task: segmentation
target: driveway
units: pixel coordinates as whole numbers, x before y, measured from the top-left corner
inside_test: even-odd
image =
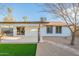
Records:
[[[38,43],[36,55],[39,56],[79,56],[79,50],[71,47],[67,45],[56,42],[56,41],[44,39],[43,41],[45,42]]]

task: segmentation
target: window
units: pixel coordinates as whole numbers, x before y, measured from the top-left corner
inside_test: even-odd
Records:
[[[25,27],[17,27],[17,35],[25,35]]]
[[[62,31],[62,27],[60,26],[56,26],[56,33],[61,33]]]
[[[52,33],[53,32],[52,27],[53,26],[47,26],[47,33]]]
[[[1,30],[1,34],[4,35],[9,36],[13,36],[13,28],[2,28]]]

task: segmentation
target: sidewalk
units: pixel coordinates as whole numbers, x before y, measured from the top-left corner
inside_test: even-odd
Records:
[[[55,40],[54,39],[53,40],[52,39],[51,40],[48,40],[44,38],[44,42],[38,44],[38,47],[37,47],[37,53],[36,54],[37,56],[79,56],[79,50],[72,47],[68,46],[68,44],[69,42],[66,41],[65,40],[62,40],[62,42],[61,42],[61,40],[60,41],[56,41],[56,37]],[[63,41],[65,41],[64,43]],[[77,47],[79,47],[78,45]],[[65,44],[67,44],[65,45]],[[61,42],[61,43],[60,43]],[[63,43],[62,42],[63,42]],[[66,42],[67,42],[67,43]]]

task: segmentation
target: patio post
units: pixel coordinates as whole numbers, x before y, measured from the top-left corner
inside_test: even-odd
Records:
[[[38,32],[38,44],[40,41],[40,25],[39,23]]]

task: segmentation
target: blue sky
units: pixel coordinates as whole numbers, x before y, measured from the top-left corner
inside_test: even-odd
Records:
[[[57,18],[52,15],[48,13],[43,12],[39,12],[43,10],[41,6],[39,6],[36,4],[31,4],[25,3],[27,4],[21,3],[2,3],[1,5],[0,3],[0,8],[2,8],[0,11],[0,15],[1,13],[0,17],[1,21],[7,14],[7,8],[9,7],[13,8],[13,16],[16,20],[17,21],[23,21],[22,17],[25,16],[27,16],[29,21],[39,21],[40,19],[40,17],[46,17],[48,19],[46,20],[53,21],[57,21]]]

